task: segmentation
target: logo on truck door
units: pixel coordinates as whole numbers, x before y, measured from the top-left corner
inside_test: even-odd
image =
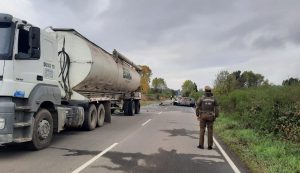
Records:
[[[125,79],[132,80],[132,77],[129,70],[125,68],[123,68],[123,78]]]

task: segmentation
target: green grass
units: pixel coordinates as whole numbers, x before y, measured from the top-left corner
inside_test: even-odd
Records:
[[[253,172],[258,173],[300,173],[300,144],[295,142],[293,143],[289,141],[279,138],[273,135],[267,135],[259,132],[252,129],[245,129],[243,125],[244,123],[242,119],[238,116],[234,115],[226,115],[222,114],[217,120],[215,124],[215,128],[216,132],[225,143],[237,153],[240,157]]]

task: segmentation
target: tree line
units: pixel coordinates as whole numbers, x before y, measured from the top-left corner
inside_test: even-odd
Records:
[[[148,96],[155,97],[155,99],[158,99],[162,97],[165,98],[169,98],[173,97],[177,95],[180,95],[184,97],[190,97],[195,99],[196,100],[202,95],[203,91],[202,89],[198,90],[196,83],[190,80],[188,80],[184,81],[181,87],[181,91],[168,88],[166,81],[162,78],[160,77],[156,77],[152,79],[152,81],[151,82],[152,71],[149,66],[145,65],[141,65],[142,70],[141,75],[141,91],[143,95]]]
[[[223,94],[227,94],[232,91],[236,89],[247,88],[256,87],[266,85],[270,85],[268,80],[262,75],[251,71],[247,71],[241,72],[240,70],[229,73],[228,71],[224,70],[217,74],[217,76],[214,82],[214,92],[219,95]]]
[[[176,91],[172,89],[168,88],[166,81],[163,78],[159,77],[155,77],[151,82],[152,71],[149,66],[145,65],[141,65],[142,70],[141,73],[141,91],[145,98],[146,96],[148,100],[149,99],[154,99],[158,100],[162,98],[169,98],[175,95],[176,93]]]
[[[258,73],[254,73],[253,71],[247,71],[241,72],[240,70],[229,73],[228,71],[224,70],[217,74],[217,76],[214,82],[214,92],[219,95],[226,94],[227,94],[237,89],[250,88],[264,86],[268,86],[272,85],[263,75]],[[300,85],[300,80],[297,78],[288,78],[290,79],[283,80],[282,84],[283,86]]]
[[[166,81],[160,77],[155,77],[151,82],[152,71],[149,66],[145,65],[141,65],[142,70],[141,75],[141,92],[145,95],[154,95],[157,99],[161,97],[171,97],[176,95],[180,95],[184,97],[190,97],[196,100],[203,94],[203,90],[198,88],[195,82],[191,80],[185,80],[181,87],[181,92],[168,88]],[[218,95],[227,94],[237,89],[250,88],[264,86],[268,86],[272,85],[262,74],[256,73],[252,71],[243,71],[243,72],[239,70],[231,72],[227,71],[228,70],[223,70],[218,73],[214,82],[213,87],[213,92]],[[300,79],[296,78],[288,78],[281,83],[285,86],[296,85],[300,85]]]

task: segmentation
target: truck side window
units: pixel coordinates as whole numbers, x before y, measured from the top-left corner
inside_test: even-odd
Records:
[[[29,31],[22,29],[20,29],[19,32],[18,47],[18,51],[19,53],[23,53],[28,54],[29,52],[30,47],[29,44]]]

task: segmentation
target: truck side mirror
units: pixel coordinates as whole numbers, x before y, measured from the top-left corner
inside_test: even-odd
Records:
[[[30,27],[29,34],[29,42],[30,50],[29,52],[31,57],[34,58],[39,59],[40,57],[40,28],[36,27]]]

